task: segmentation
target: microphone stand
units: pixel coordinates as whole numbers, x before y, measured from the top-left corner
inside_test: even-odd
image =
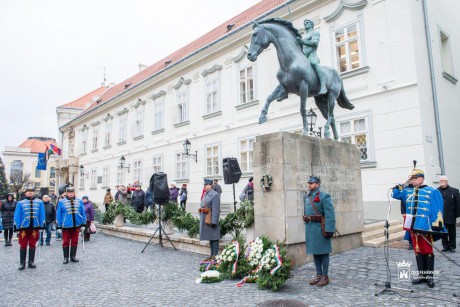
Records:
[[[414,290],[402,288],[394,287],[391,286],[391,271],[389,265],[389,260],[390,256],[389,251],[389,233],[390,235],[389,229],[390,225],[389,224],[389,218],[391,211],[391,200],[389,199],[389,205],[387,214],[384,228],[385,228],[384,236],[385,236],[384,252],[386,265],[387,274],[387,278],[385,284],[381,285],[375,282],[375,286],[379,287],[379,286],[383,286],[383,288],[374,295],[377,296],[381,294],[389,293],[401,295],[397,291],[404,291],[412,293],[414,292]]]

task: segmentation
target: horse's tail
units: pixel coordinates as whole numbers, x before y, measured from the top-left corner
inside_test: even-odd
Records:
[[[351,110],[354,109],[354,105],[350,102],[345,93],[343,85],[343,81],[342,81],[340,94],[339,95],[337,98],[337,102],[340,107],[343,108]]]

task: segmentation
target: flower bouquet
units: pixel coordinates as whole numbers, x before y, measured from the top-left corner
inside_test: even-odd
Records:
[[[194,281],[197,283],[213,283],[222,281],[223,279],[218,271],[212,270],[208,270],[210,271],[203,272],[199,278]]]
[[[227,244],[221,254],[216,257],[219,263],[219,271],[224,278],[238,278],[247,274],[251,270],[251,266],[245,258],[241,251],[241,247],[244,246],[241,239],[237,239],[228,244]]]
[[[220,264],[218,260],[214,259],[207,258],[207,259],[200,261],[200,272],[204,272],[210,270],[218,270],[220,266]]]
[[[288,278],[290,274],[291,264],[290,260],[287,255],[286,249],[283,247],[280,248],[278,242],[265,252],[259,264],[257,272],[257,282],[260,289],[266,289],[268,288],[274,291],[278,290],[281,285],[285,283]]]

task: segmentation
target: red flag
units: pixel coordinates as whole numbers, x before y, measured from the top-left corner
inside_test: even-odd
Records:
[[[57,155],[61,155],[62,151],[60,148],[52,144],[50,144],[51,149],[53,153]]]

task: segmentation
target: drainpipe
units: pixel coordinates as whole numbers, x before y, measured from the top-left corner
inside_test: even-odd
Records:
[[[429,27],[428,15],[427,6],[426,0],[422,0],[423,11],[425,27],[426,40],[428,52],[428,56],[430,73],[432,93],[433,104],[434,110],[434,115],[436,130],[436,135],[438,151],[441,174],[445,174],[444,158],[441,131],[439,113],[437,94],[436,87],[435,78],[435,74],[433,62],[433,56],[431,42]]]

